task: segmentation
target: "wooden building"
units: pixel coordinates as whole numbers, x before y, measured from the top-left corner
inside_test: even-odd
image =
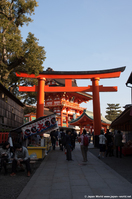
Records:
[[[8,132],[12,129],[16,128],[22,125],[23,124],[24,112],[24,105],[11,93],[0,83],[0,132]]]

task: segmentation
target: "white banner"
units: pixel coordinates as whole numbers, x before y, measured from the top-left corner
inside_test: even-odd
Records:
[[[56,118],[55,115],[52,115],[48,116],[35,122],[28,125],[28,124],[22,128],[23,136],[26,138],[32,135],[38,134],[40,133],[44,133],[44,131],[48,131],[48,130],[52,129],[52,128],[57,126]]]

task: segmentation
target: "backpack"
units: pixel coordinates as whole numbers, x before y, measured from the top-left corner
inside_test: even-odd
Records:
[[[83,140],[83,144],[84,146],[88,146],[89,144],[89,140],[88,136],[84,135]]]

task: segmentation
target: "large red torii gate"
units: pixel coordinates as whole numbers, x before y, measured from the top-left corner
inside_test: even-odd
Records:
[[[28,74],[24,72],[20,72],[20,74],[16,73],[17,78],[18,77],[33,78],[37,78],[38,80],[38,86],[28,87],[19,86],[19,91],[24,92],[38,92],[37,99],[37,112],[36,117],[38,118],[44,115],[44,93],[47,92],[92,92],[93,94],[93,104],[94,124],[94,135],[100,135],[101,125],[100,102],[99,93],[100,92],[113,92],[117,91],[117,87],[116,86],[112,87],[105,87],[101,85],[99,87],[99,81],[100,79],[111,78],[115,78],[120,77],[121,72],[125,71],[125,67],[122,67],[118,68],[110,69],[106,70],[90,71],[62,71],[44,71],[37,76],[33,74]],[[92,83],[92,86],[82,87],[72,87],[72,79],[91,79]],[[54,87],[46,85],[45,86],[45,82],[46,78],[51,79],[65,79],[65,86],[61,87],[60,86]]]

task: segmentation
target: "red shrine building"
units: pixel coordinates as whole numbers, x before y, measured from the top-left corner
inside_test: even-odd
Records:
[[[44,107],[47,108],[49,108],[52,112],[56,113],[56,118],[58,122],[58,126],[64,127],[68,127],[71,120],[75,119],[81,115],[82,115],[83,112],[85,108],[83,108],[79,105],[83,102],[85,102],[85,103],[92,99],[92,95],[89,94],[85,92],[46,92],[45,95],[45,103]],[[45,85],[52,86],[56,86],[54,87],[61,86],[65,86],[65,80],[63,79],[46,79],[45,84]],[[77,87],[77,84],[75,79],[72,80],[72,85],[73,87]],[[50,68],[48,68],[47,71],[54,71]]]

